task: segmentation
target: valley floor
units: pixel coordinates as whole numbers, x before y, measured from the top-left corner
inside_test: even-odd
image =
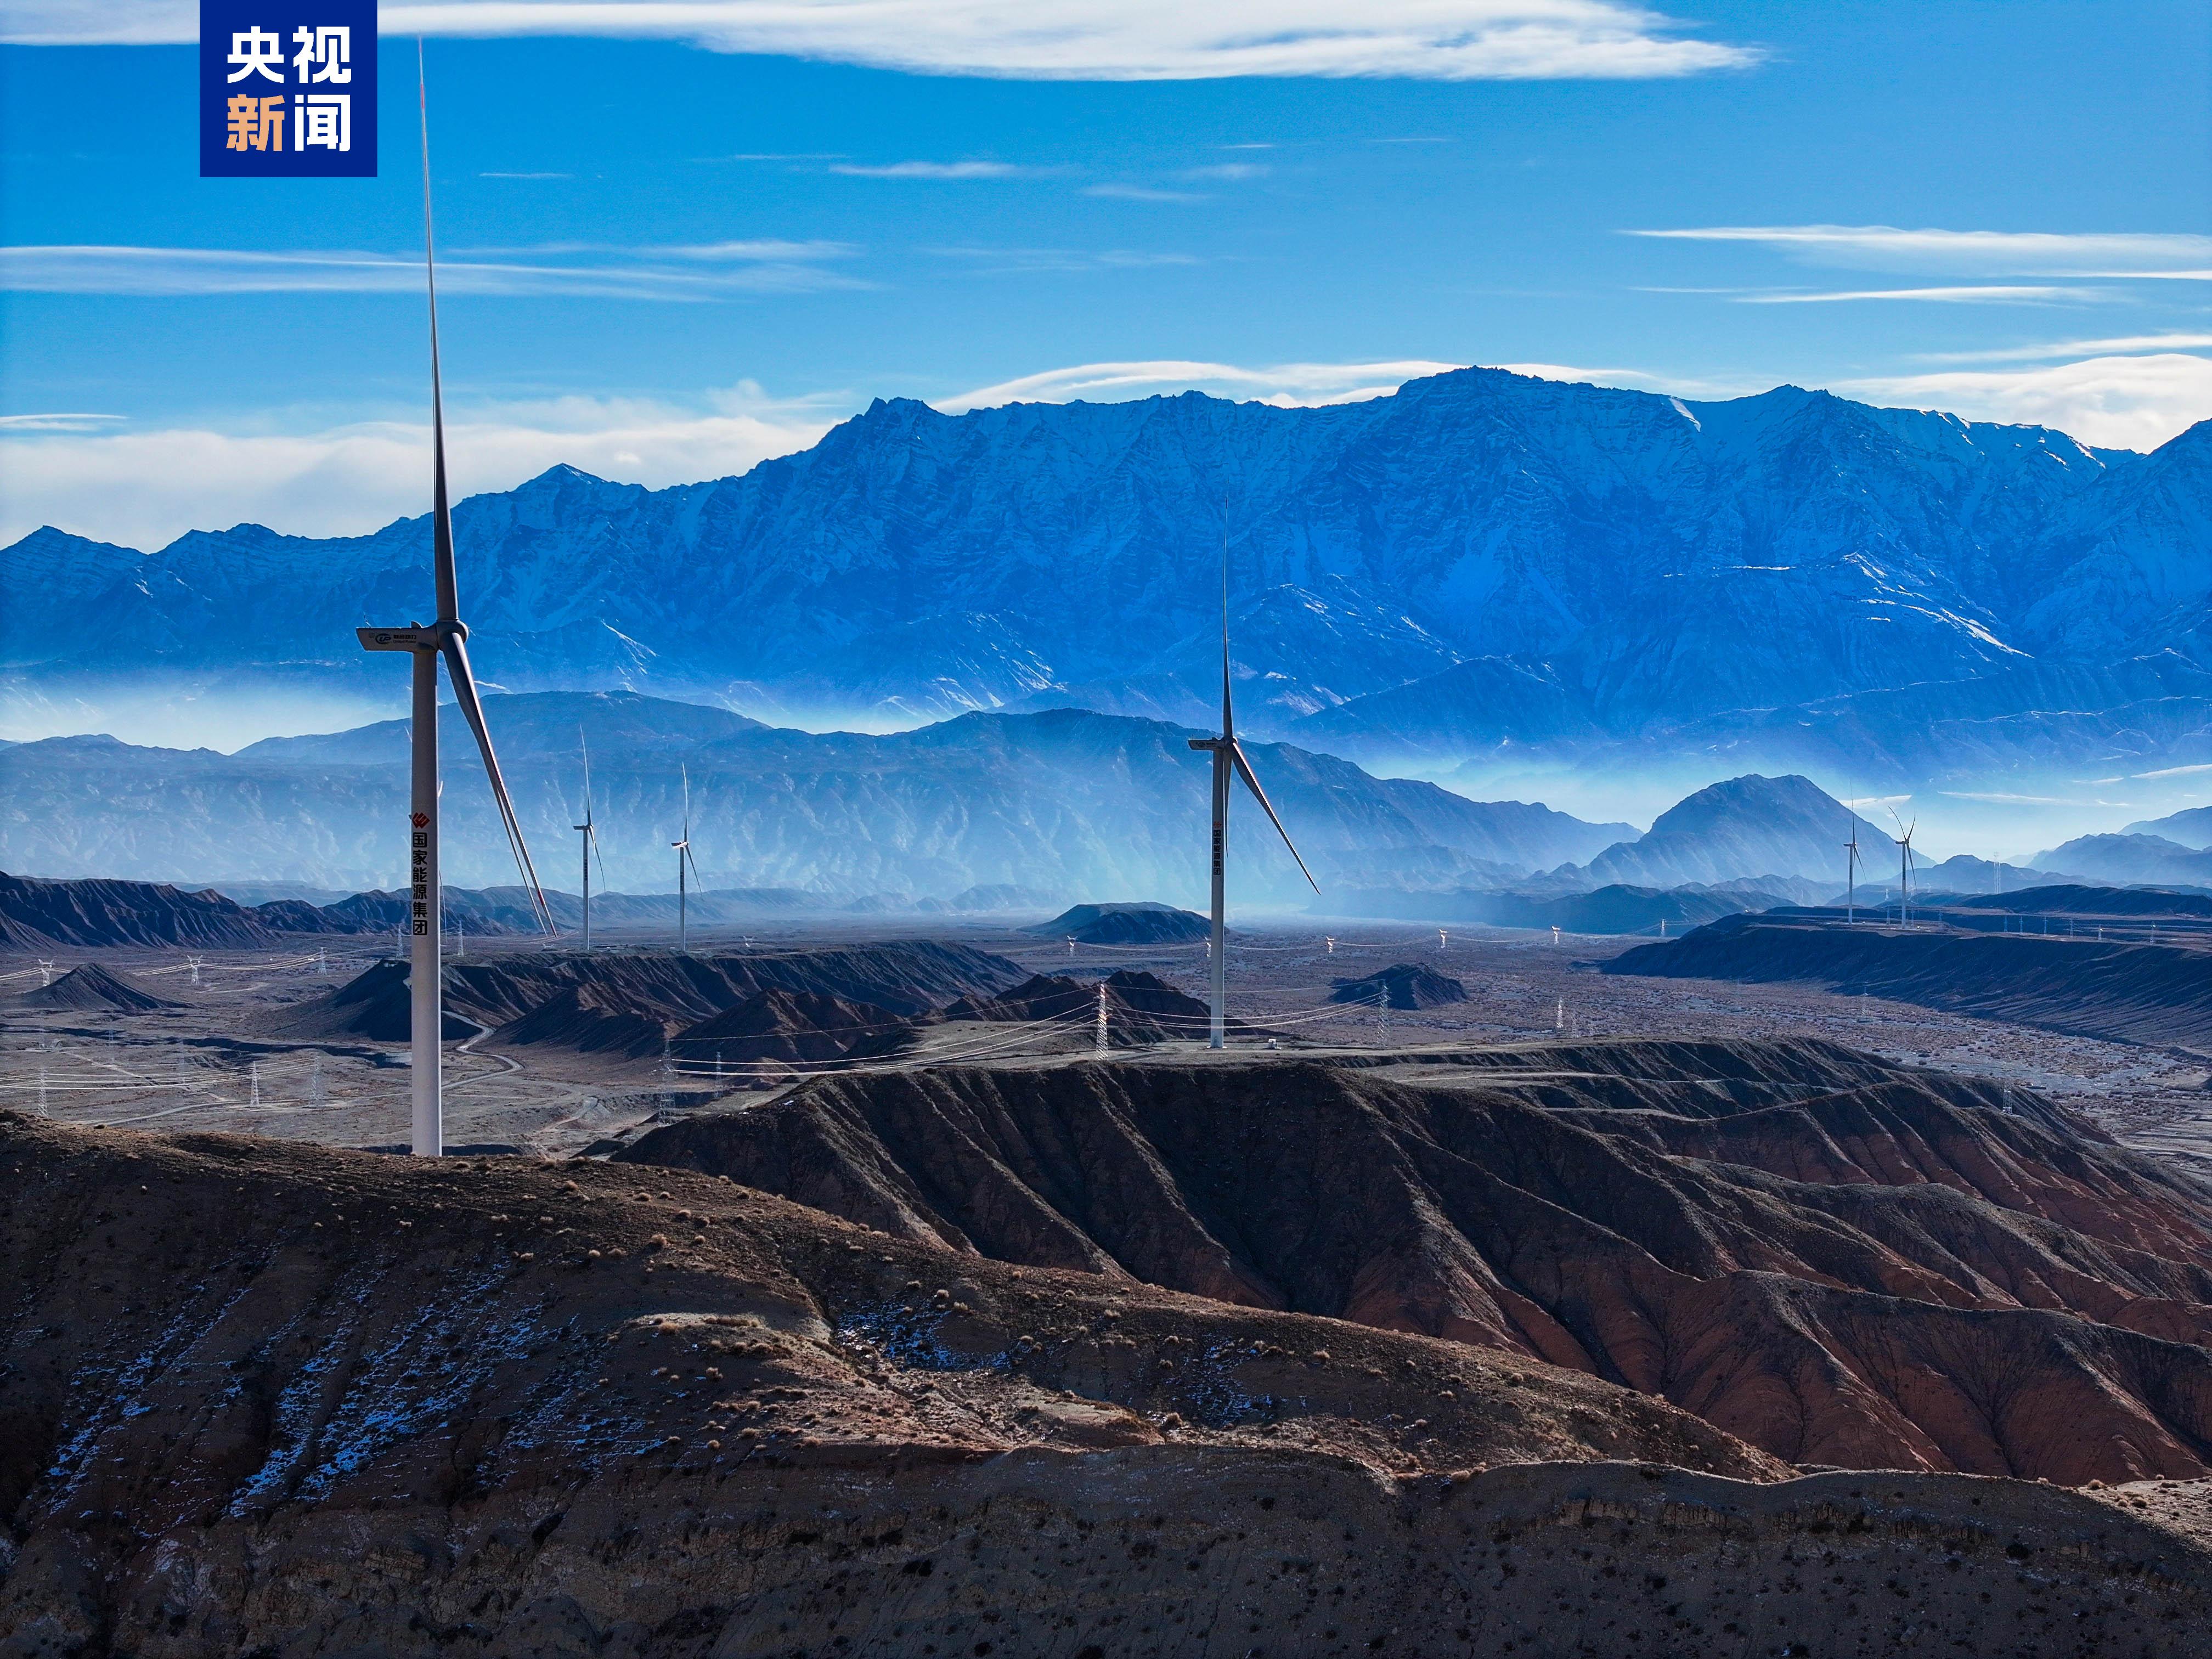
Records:
[[[1346,921],[1332,951],[1328,934],[1299,923],[1246,931],[1231,946],[1231,1014],[1261,1041],[1358,1051],[1589,1036],[1825,1038],[1887,1058],[2025,1085],[2082,1112],[2128,1145],[2212,1163],[2212,1031],[2202,1052],[2112,1042],[1795,984],[1744,984],[1603,975],[1593,967],[1639,941],[1480,929],[1422,930],[1401,925]],[[269,1015],[325,994],[388,952],[378,944],[314,943],[289,952],[204,952],[196,978],[182,953],[124,951],[58,954],[51,973],[95,959],[183,1006],[140,1014],[11,1009],[10,998],[47,976],[33,960],[0,958],[0,1103],[68,1122],[250,1133],[352,1146],[396,1148],[407,1132],[405,1046],[352,1039],[308,1042],[267,1035]],[[717,1102],[727,1107],[767,1097],[702,1067],[587,1055],[544,1043],[507,1047],[482,1037],[447,1044],[447,1127],[452,1144],[566,1155]],[[1034,971],[1087,979],[1135,967],[1202,995],[1206,969],[1203,945],[1118,948],[1056,945],[1012,929],[916,918],[912,925],[832,924],[694,937],[694,951],[745,949],[769,955],[896,937],[937,937],[1000,953]],[[1088,1032],[1076,1023],[1047,1032],[973,1025],[933,1029],[916,1054],[880,1063],[895,1070],[966,1057],[1018,1059],[1085,1048]],[[1327,1001],[1332,985],[1399,962],[1413,962],[1463,983],[1467,1002],[1389,1013]],[[470,962],[535,948],[489,939],[470,945]],[[665,940],[617,939],[613,948],[665,948]]]

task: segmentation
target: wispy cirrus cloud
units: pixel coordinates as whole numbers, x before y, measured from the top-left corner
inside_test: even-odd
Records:
[[[1009,178],[1034,173],[1036,170],[1000,161],[975,159],[945,162],[915,160],[877,165],[842,162],[832,165],[828,171],[845,176],[897,179],[957,180]]]
[[[2037,304],[2095,302],[2110,297],[2102,290],[2075,286],[1979,284],[1971,285],[1811,292],[1786,290],[1738,293],[1729,296],[1736,303],[1771,305],[1876,301],[1901,301],[1978,304]]]
[[[1192,390],[1294,408],[1362,400],[1394,393],[1405,381],[1465,366],[1424,360],[1340,364],[1296,363],[1254,368],[1197,361],[1151,360],[1084,364],[1041,372],[932,402],[940,411],[953,413],[1018,402],[1117,401]]]
[[[1626,234],[1649,239],[1754,245],[1805,263],[1874,270],[1985,276],[2195,277],[2212,275],[2212,235],[2160,233],[2026,233],[1814,224],[1796,226],[1724,227],[1631,229]]]
[[[930,256],[953,261],[981,274],[1124,270],[1201,264],[1206,262],[1200,256],[1175,252],[1114,249],[1092,251],[1033,247],[1003,248],[949,246],[924,249]]]
[[[32,412],[0,416],[0,434],[15,433],[98,431],[105,424],[122,422],[128,418],[119,414],[78,412]]]
[[[631,248],[574,243],[455,253],[439,261],[439,283],[447,292],[517,296],[578,296],[667,301],[707,301],[749,292],[793,292],[867,285],[829,264],[858,251],[837,243],[732,242],[686,247]],[[417,293],[422,285],[420,256],[361,252],[313,252],[76,245],[0,246],[0,291],[164,296],[285,293]]]
[[[1087,186],[1081,191],[1085,197],[1167,204],[1189,204],[1212,199],[1206,193],[1170,190],[1126,183],[1108,182]]]
[[[1265,176],[1273,169],[1266,163],[1233,162],[1206,165],[1183,169],[1176,176],[1182,179],[1194,181],[1238,181]]]
[[[2044,343],[1970,351],[1916,354],[1919,362],[1954,363],[2018,362],[2100,356],[2194,350],[2212,346],[2212,333],[2171,331],[2160,333]]]
[[[708,49],[847,63],[924,73],[1050,80],[1146,81],[1261,76],[1486,80],[1668,78],[1751,67],[1764,56],[1758,47],[1696,38],[1688,26],[1628,0],[1374,0],[1353,11],[1328,0],[406,0],[381,8],[380,26],[389,35],[558,35],[681,40]],[[197,8],[187,0],[10,0],[0,40],[31,44],[180,43],[197,40]]]
[[[0,422],[0,546],[46,523],[102,541],[153,550],[189,530],[252,521],[298,535],[360,534],[426,509],[427,422],[367,421],[318,430],[239,431],[196,427],[94,432],[37,422],[119,421],[121,416],[15,416]],[[448,408],[447,443],[458,493],[509,488],[561,462],[613,479],[657,487],[732,474],[811,444],[855,402],[847,396],[778,401],[745,382],[687,403],[573,397]]]

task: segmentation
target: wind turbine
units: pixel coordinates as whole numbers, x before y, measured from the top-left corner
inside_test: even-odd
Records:
[[[584,823],[571,826],[582,835],[582,911],[581,948],[587,952],[591,947],[591,866],[592,858],[600,852],[596,836],[590,787],[587,743],[580,726],[580,750],[581,753],[583,775]],[[604,862],[602,854],[599,860],[604,884]]]
[[[1847,925],[1855,921],[1855,885],[1856,868],[1860,860],[1860,850],[1856,837],[1856,813],[1847,806],[1850,838],[1845,844],[1847,854]]]
[[[688,898],[687,865],[690,874],[697,874],[695,859],[690,848],[688,766],[680,768],[683,775],[684,809],[682,838],[672,843],[672,848],[678,853],[679,894],[679,951],[688,949]]]
[[[425,86],[418,41],[418,88],[424,189],[426,288],[428,292],[434,415],[433,556],[436,609],[434,624],[356,629],[363,649],[411,653],[410,909],[411,1152],[433,1158],[442,1153],[440,836],[440,781],[437,732],[437,663],[444,656],[454,698],[476,738],[501,819],[541,928],[549,934],[556,931],[500,770],[465,646],[469,629],[459,617],[443,434]]]
[[[1900,927],[1909,927],[1911,866],[1911,837],[1917,824],[1917,816],[1911,825],[1907,825],[1891,808],[1892,815],[1901,832],[1900,847]]]
[[[1228,544],[1224,523],[1222,546],[1222,728],[1219,737],[1188,739],[1190,749],[1212,752],[1212,843],[1211,1011],[1209,1048],[1220,1049],[1225,1047],[1225,858],[1228,812],[1232,790],[1231,773],[1241,778],[1278,830],[1294,860],[1318,896],[1319,889],[1261,786],[1234,733],[1231,679],[1228,599]]]

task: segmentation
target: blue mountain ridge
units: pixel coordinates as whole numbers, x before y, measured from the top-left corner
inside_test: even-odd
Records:
[[[1792,740],[1799,708],[1850,707],[1854,743],[1924,772],[1948,763],[1901,688],[1933,687],[1975,710],[1960,744],[1992,745],[2004,762],[2112,744],[2141,723],[2094,717],[2152,696],[2177,741],[2200,732],[2212,683],[2203,619],[2212,580],[2212,422],[2147,455],[2091,448],[2052,430],[1869,406],[1798,387],[1709,403],[1472,369],[1410,382],[1394,396],[1326,409],[1285,409],[1188,395],[1113,404],[1018,404],[948,416],[913,401],[878,402],[805,451],[732,477],[653,491],[562,468],[456,508],[464,591],[480,672],[507,689],[637,688],[795,723],[908,724],[974,708],[1070,706],[1196,722],[1218,693],[1218,565],[1226,534],[1242,703],[1255,730],[1372,761],[1404,748],[1441,767],[1492,751],[1692,746],[1724,757],[1739,732]],[[191,534],[150,555],[42,530],[1,552],[0,677],[21,695],[156,680],[387,687],[390,664],[363,659],[349,630],[419,616],[427,600],[427,520],[410,518],[368,536],[317,541],[247,526]],[[2044,721],[2054,676],[2111,703],[2063,704],[2071,726]]]

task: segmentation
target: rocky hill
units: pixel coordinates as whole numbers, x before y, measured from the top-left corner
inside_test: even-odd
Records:
[[[59,1010],[82,1012],[146,1012],[179,1007],[180,1004],[158,996],[128,975],[106,969],[96,963],[83,963],[39,988],[23,992],[9,1000],[26,1009]]]
[[[29,951],[54,946],[175,946],[191,948],[239,948],[269,945],[272,932],[253,913],[216,891],[185,892],[164,884],[104,879],[46,881],[0,872],[0,949]]]
[[[1467,1001],[1464,983],[1418,963],[1398,963],[1359,978],[1343,978],[1334,981],[1330,1002],[1413,1011]]]
[[[1086,944],[1119,945],[1194,941],[1210,936],[1210,920],[1197,913],[1151,902],[1077,905],[1025,931],[1043,938],[1072,938]]]
[[[2020,1090],[1904,1067],[1821,1043],[1613,1042],[1482,1050],[1376,1074],[1321,1062],[1099,1061],[819,1079],[775,1103],[657,1128],[619,1155],[626,1161],[729,1175],[899,1236],[1001,1261],[1079,1271],[1541,1358],[1662,1397],[1789,1462],[2110,1480],[2204,1475],[2212,1430],[2212,1184],[2118,1146],[2045,1101]]]
[[[2018,1482],[1896,1474],[1788,1479],[1773,1460],[1658,1400],[1511,1354],[948,1253],[687,1172],[607,1164],[389,1158],[274,1141],[70,1130],[0,1112],[0,1273],[15,1291],[0,1313],[0,1639],[25,1652],[191,1656],[218,1648],[298,1656],[625,1653],[651,1659],[824,1652],[1032,1654],[1504,1650],[1555,1659],[1665,1631],[1750,1629],[1780,1650],[1968,1651],[1993,1627],[2028,1651],[2112,1651],[2182,1659],[2212,1613],[2206,1505],[2195,1487],[2083,1493]]]
[[[1727,918],[1667,943],[1634,947],[1605,963],[1606,973],[1767,982],[1798,981],[2084,1035],[2212,1052],[2212,952],[2187,944],[2096,939],[2094,921],[2076,933],[1958,932],[1942,928],[1901,933],[1869,926],[1845,927],[1834,919],[1783,915]]]
[[[876,1034],[887,1018],[904,1021],[927,1016],[961,997],[988,997],[1024,979],[1024,970],[1009,958],[963,945],[923,940],[826,949],[702,955],[652,952],[546,953],[478,961],[448,959],[444,971],[446,1034],[460,1036],[488,1029],[508,1043],[549,1042],[584,1052],[616,1052],[632,1058],[659,1054],[676,1037],[702,1037],[698,1057],[712,1061],[718,1036],[735,1060],[741,1038],[764,1038],[780,1024],[793,1038],[821,1018],[834,1030],[856,1024]],[[411,1030],[408,965],[395,961],[376,963],[334,992],[263,1016],[268,1034],[303,1038],[353,1036],[388,1042],[407,1042]],[[742,1032],[733,1011],[770,991],[785,994],[750,1010],[765,1024]],[[843,1003],[854,1020],[836,1018],[828,1002]]]
[[[1085,981],[1061,975],[1036,975],[993,997],[964,997],[942,1011],[948,1022],[1057,1024],[1064,1035],[1083,1047],[1093,1044],[1101,1028],[1109,1048],[1140,1047],[1173,1040],[1205,1040],[1210,1033],[1211,1006],[1156,975],[1142,970],[1121,969],[1101,981]],[[1233,1018],[1224,1027],[1230,1035],[1264,1035]]]

